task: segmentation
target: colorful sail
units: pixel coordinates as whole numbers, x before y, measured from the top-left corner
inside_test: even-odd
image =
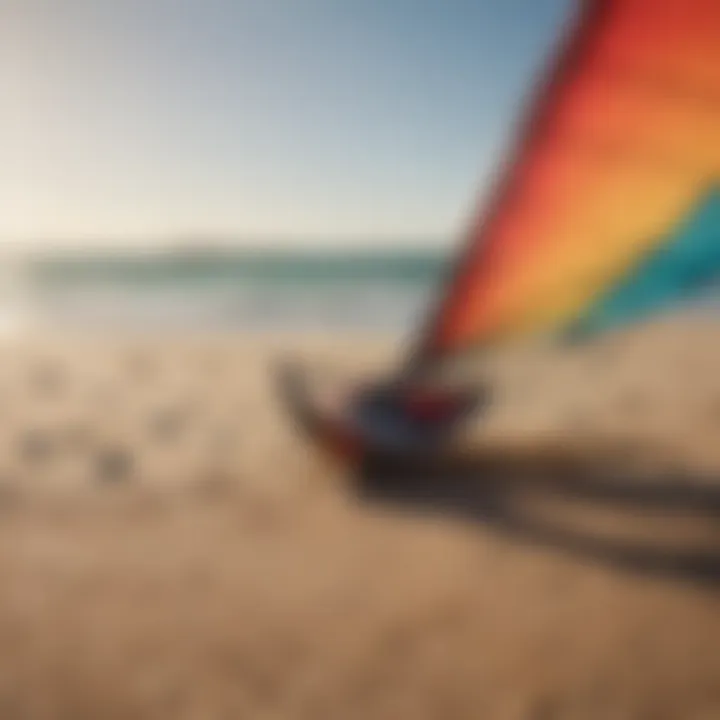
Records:
[[[419,351],[426,358],[533,332],[596,331],[655,312],[720,278],[720,188],[720,119],[720,0],[595,0],[585,3],[551,76],[534,105],[498,192],[473,229],[447,293]]]

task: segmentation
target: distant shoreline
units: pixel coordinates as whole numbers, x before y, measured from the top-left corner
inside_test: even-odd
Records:
[[[30,239],[26,238],[6,238],[0,242],[0,253],[28,257],[55,255],[64,256],[86,255],[104,257],[131,254],[233,254],[237,253],[279,255],[313,256],[323,254],[352,255],[356,256],[422,254],[433,256],[444,256],[455,253],[459,242],[453,237],[407,237],[357,236],[339,237],[285,236],[245,237],[241,236],[224,238],[198,235],[191,238],[166,239],[155,237],[110,238],[86,236],[73,239],[49,238]]]

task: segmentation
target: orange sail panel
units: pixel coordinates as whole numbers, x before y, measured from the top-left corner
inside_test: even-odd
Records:
[[[553,331],[585,326],[592,331],[654,310],[720,273],[720,193],[711,190],[720,177],[720,0],[597,0],[586,2],[555,67],[533,108],[496,197],[478,222],[420,353],[431,357],[532,332]]]

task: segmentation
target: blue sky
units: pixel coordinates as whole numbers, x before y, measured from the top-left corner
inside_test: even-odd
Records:
[[[177,235],[219,234],[255,244],[275,236],[300,245],[368,237],[373,242],[441,242],[460,231],[505,148],[519,108],[574,5],[568,0],[1,0],[0,15],[0,239],[7,241],[160,242]]]

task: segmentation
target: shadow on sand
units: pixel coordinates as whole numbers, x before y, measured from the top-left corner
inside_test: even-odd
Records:
[[[636,477],[604,474],[573,466],[552,466],[539,469],[510,458],[500,456],[453,462],[420,460],[414,463],[377,458],[367,463],[357,478],[357,489],[362,499],[390,505],[398,509],[438,513],[480,523],[505,536],[569,553],[580,559],[607,564],[626,571],[681,580],[720,589],[720,485],[672,474],[640,480]],[[593,515],[601,515],[600,527],[593,530]],[[638,539],[639,532],[644,526],[646,537]],[[694,542],[682,537],[689,530]],[[630,531],[618,534],[618,528]]]

